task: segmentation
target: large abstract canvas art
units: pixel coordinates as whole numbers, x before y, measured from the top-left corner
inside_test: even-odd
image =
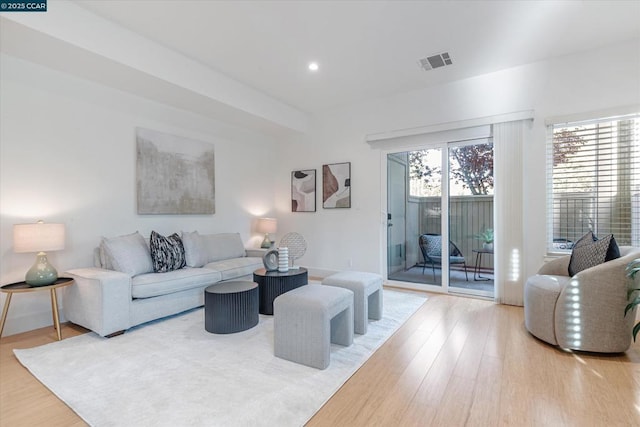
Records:
[[[350,166],[350,162],[323,165],[323,208],[351,208],[351,180],[350,176],[351,172]]]
[[[291,173],[291,208],[292,212],[316,212],[316,169],[311,170],[296,170]]]
[[[215,165],[214,148],[212,144],[141,128],[136,128],[137,152],[137,206],[138,214],[215,214]]]

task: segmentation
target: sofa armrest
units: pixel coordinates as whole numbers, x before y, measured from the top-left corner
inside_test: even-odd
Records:
[[[124,273],[98,268],[82,268],[66,271],[65,275],[71,277],[75,280],[75,285],[64,288],[63,297],[63,309],[66,319],[104,336],[130,328],[130,307],[132,299],[131,292],[131,277]]]
[[[254,257],[261,258],[265,255],[268,250],[269,249],[246,249],[246,256],[249,257]]]
[[[543,275],[569,276],[568,270],[568,266],[570,261],[570,255],[566,255],[552,260],[547,262],[539,269],[538,274]]]

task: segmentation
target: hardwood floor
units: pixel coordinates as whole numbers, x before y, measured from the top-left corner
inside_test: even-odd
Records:
[[[535,339],[524,330],[522,308],[495,304],[488,301],[430,293],[428,300],[364,365],[324,406],[309,422],[308,426],[493,426],[502,425],[525,426],[640,426],[640,343],[634,343],[628,353],[611,356],[564,352]],[[66,426],[85,425],[82,420],[35,379],[17,361],[11,351],[15,348],[27,348],[55,341],[54,328],[46,328],[3,338],[0,342],[0,426]],[[63,325],[63,336],[68,337],[86,332],[82,327]]]
[[[36,379],[18,362],[13,353],[13,349],[34,347],[56,341],[57,337],[54,327],[48,327],[20,334],[0,338],[0,426],[85,426],[86,424],[69,408]],[[62,339],[88,332],[84,328],[71,324],[61,324]]]

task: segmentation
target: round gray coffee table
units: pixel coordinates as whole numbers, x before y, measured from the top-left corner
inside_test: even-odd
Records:
[[[261,269],[254,271],[253,276],[254,281],[259,285],[259,310],[260,314],[273,315],[273,302],[275,298],[284,293],[304,285],[308,285],[308,274],[307,269],[300,267],[296,269],[291,269],[287,272],[272,271],[268,271]]]
[[[219,334],[228,334],[243,331],[251,328],[257,325],[259,319],[258,306],[258,286],[255,282],[241,281],[232,281],[215,284],[207,287],[204,292],[205,300],[205,329],[209,332]]]

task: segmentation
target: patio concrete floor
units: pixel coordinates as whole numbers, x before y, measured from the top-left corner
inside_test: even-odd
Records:
[[[483,271],[476,275],[475,278],[490,279],[488,280],[474,280],[474,269],[473,266],[467,266],[468,280],[467,282],[464,270],[451,270],[449,280],[449,288],[459,288],[471,290],[475,290],[494,293],[494,276],[491,272]],[[389,279],[392,280],[435,285],[441,285],[442,281],[442,271],[436,267],[435,272],[435,281],[433,270],[428,265],[424,270],[424,275],[422,265],[415,265],[405,270],[389,274]]]

